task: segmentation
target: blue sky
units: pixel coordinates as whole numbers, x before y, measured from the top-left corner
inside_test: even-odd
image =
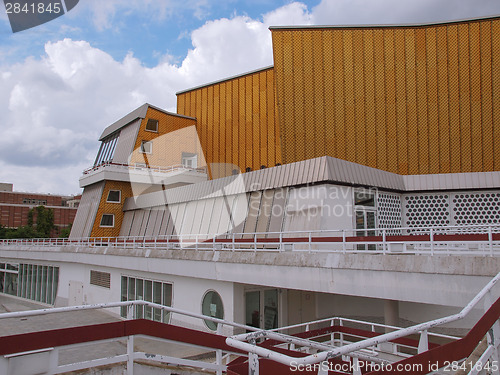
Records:
[[[351,24],[389,24],[422,23],[488,16],[500,14],[500,0],[315,0],[296,2],[275,0],[80,0],[79,4],[67,14],[41,26],[13,34],[10,28],[4,6],[0,5],[0,146],[0,182],[14,183],[15,190],[52,193],[79,194],[78,180],[83,170],[92,164],[99,146],[98,138],[104,127],[146,102],[174,112],[176,103],[175,92],[226,77],[267,66],[272,65],[272,50],[269,26],[305,24],[328,25]]]

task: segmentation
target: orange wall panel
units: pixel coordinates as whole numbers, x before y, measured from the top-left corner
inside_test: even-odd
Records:
[[[119,236],[120,230],[124,215],[123,206],[125,199],[133,196],[132,189],[129,182],[113,181],[106,181],[99,205],[95,221],[91,233],[91,237],[115,237]],[[110,190],[121,190],[121,203],[108,203],[107,200],[108,194]],[[114,227],[100,227],[101,219],[103,214],[114,214]]]
[[[215,163],[211,171],[211,178],[221,177],[232,173],[234,168],[244,172],[248,166],[253,170],[259,169],[262,165],[269,167],[281,162],[280,136],[277,115],[273,68],[262,70],[226,80],[178,94],[177,110],[179,114],[196,118],[196,125],[203,151],[208,165]],[[230,165],[215,166],[217,163],[226,163]]]
[[[499,170],[500,164],[500,94],[500,60],[499,55],[500,21],[499,17],[486,19],[433,25],[385,27],[350,27],[272,28],[275,79],[283,162],[288,163],[319,156],[328,155],[400,174],[450,173]]]

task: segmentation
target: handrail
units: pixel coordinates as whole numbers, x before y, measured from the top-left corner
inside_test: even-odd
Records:
[[[226,320],[212,317],[168,306],[166,306],[142,300],[135,300],[133,301],[126,301],[74,306],[41,309],[15,312],[1,313],[0,315],[0,319],[14,318],[18,318],[41,315],[45,315],[64,312],[101,309],[122,307],[145,306],[164,310],[173,313],[195,318],[211,321],[215,323],[251,331],[258,331],[261,329]]]
[[[169,166],[155,166],[147,165],[143,166],[139,163],[131,164],[119,163],[107,161],[92,167],[86,169],[82,172],[85,175],[98,170],[111,166],[126,169],[143,170],[145,169],[149,171],[166,173],[171,172],[177,170],[185,170],[201,172],[205,172],[205,168],[196,168],[188,167],[182,164],[177,164]]]
[[[495,285],[500,279],[500,271],[459,313],[442,318],[419,324],[393,332],[384,334],[368,339],[341,347],[300,358],[292,357],[255,345],[256,340],[262,338],[267,338],[276,340],[282,342],[286,342],[308,346],[307,340],[302,339],[298,339],[292,336],[269,331],[262,331],[231,336],[225,340],[228,345],[241,350],[267,358],[286,365],[299,364],[304,365],[318,363],[326,360],[335,357],[382,343],[387,342],[413,334],[424,331],[437,326],[457,321],[463,319],[476,305]],[[254,343],[248,343],[244,341],[250,341]]]
[[[0,245],[69,246],[118,246],[138,248],[145,247],[164,248],[171,249],[180,247],[195,250],[219,250],[284,251],[315,251],[346,252],[359,251],[356,245],[365,245],[362,251],[366,253],[399,253],[403,252],[436,254],[441,253],[448,255],[458,253],[472,253],[485,256],[500,255],[500,225],[477,225],[471,226],[423,227],[378,228],[370,229],[370,235],[366,235],[366,229],[345,229],[302,231],[260,232],[212,234],[186,234],[151,236],[98,237],[67,239],[8,239],[0,240]],[[407,250],[407,245],[414,246]]]

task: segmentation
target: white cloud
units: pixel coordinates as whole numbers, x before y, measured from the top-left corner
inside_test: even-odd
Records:
[[[497,1],[479,0],[472,2],[461,0],[420,0],[416,2],[389,0],[325,0],[310,12],[304,4],[292,3],[265,14],[259,21],[243,15],[209,21],[190,34],[192,46],[182,63],[177,64],[166,54],[155,67],[147,67],[130,52],[121,62],[85,41],[66,39],[46,43],[44,55],[40,58],[31,57],[22,62],[1,67],[0,86],[0,182],[14,182],[18,190],[69,193],[76,193],[81,171],[92,164],[99,145],[97,138],[105,127],[146,102],[174,112],[176,107],[175,92],[181,90],[273,64],[269,26],[299,24],[321,24],[426,22],[436,18],[442,19],[467,17],[464,13],[471,12],[471,16],[479,16],[478,12],[499,13]],[[97,9],[103,9],[102,27],[109,25],[114,13],[124,3],[120,0],[89,1]],[[165,14],[157,17],[167,16],[172,1],[134,1],[127,2],[130,10],[140,4],[158,10],[163,6]],[[186,2],[193,10],[208,11],[209,3],[203,0],[190,0]]]
[[[264,21],[257,21],[245,16],[210,21],[191,34],[192,48],[180,65],[173,64],[167,55],[156,67],[148,68],[130,53],[121,61],[114,60],[110,55],[86,42],[67,39],[45,43],[45,53],[40,59],[30,58],[21,63],[3,67],[0,82],[0,127],[3,136],[0,140],[0,181],[13,182],[19,190],[72,193],[77,191],[78,177],[83,169],[92,164],[99,145],[97,139],[104,128],[134,109],[147,102],[174,112],[176,107],[176,91],[272,64],[272,53],[269,23],[288,19],[298,23],[310,23],[310,16],[303,5],[290,4],[264,16]],[[203,8],[203,2],[194,2],[199,6]]]
[[[496,0],[414,0],[410,1],[392,0],[322,0],[320,4],[313,9],[315,23],[325,25],[370,24],[394,24],[417,23],[426,23],[461,19],[500,14],[500,2]]]

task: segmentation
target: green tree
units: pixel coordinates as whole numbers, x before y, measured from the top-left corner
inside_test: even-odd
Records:
[[[71,224],[61,230],[59,236],[59,238],[69,238],[69,237],[71,230],[72,226]]]
[[[28,223],[27,227],[33,229],[34,237],[48,238],[51,234],[52,229],[56,228],[54,224],[54,214],[52,209],[43,206],[39,206],[29,210],[28,215]],[[26,235],[32,232],[24,230],[19,234]],[[34,218],[36,212],[36,223],[34,227]],[[29,238],[27,237],[18,237],[21,238]]]

